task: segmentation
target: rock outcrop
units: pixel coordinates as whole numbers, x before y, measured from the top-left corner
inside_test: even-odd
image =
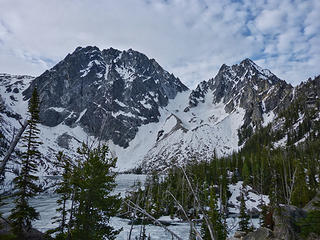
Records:
[[[255,231],[248,234],[241,239],[245,240],[269,240],[274,239],[273,233],[270,229],[261,227],[263,228],[256,229]]]
[[[297,224],[299,221],[306,217],[306,211],[291,205],[283,205],[277,210],[273,213],[274,228],[272,230],[262,227],[242,237],[243,240],[272,240],[270,239],[277,240],[300,240],[302,236],[299,236],[300,230],[299,226]]]
[[[0,226],[1,224],[0,233],[0,239],[14,239],[13,237],[12,228],[11,228],[9,223],[6,219],[2,218],[0,218]],[[25,231],[23,240],[43,240],[47,239],[48,240],[48,238],[45,238],[45,234],[33,228],[28,231]]]
[[[263,69],[257,65],[250,59],[244,59],[241,63],[232,66],[222,65],[217,75],[208,81],[201,82],[195,90],[190,94],[189,103],[190,107],[193,107],[197,106],[199,102],[204,102],[207,94],[211,92],[212,96],[211,102],[218,103],[222,101],[225,105],[226,112],[233,112],[237,106],[245,109],[246,111],[244,126],[248,126],[250,123],[253,126],[261,125],[264,121],[263,114],[272,111],[280,111],[282,107],[287,106],[292,98],[291,92],[293,88],[291,85],[280,79],[268,70],[267,69]]]
[[[160,115],[159,108],[167,105],[169,100],[174,98],[178,93],[188,89],[178,78],[164,70],[154,59],[150,59],[143,54],[133,50],[121,51],[111,48],[102,50],[90,46],[85,48],[78,47],[72,54],[68,54],[66,58],[34,80],[28,89],[24,91],[25,99],[30,98],[33,87],[37,87],[40,94],[41,106],[40,116],[43,124],[52,127],[63,123],[71,127],[79,125],[90,135],[98,136],[104,140],[111,140],[117,145],[126,148],[131,140],[135,137],[139,126],[157,121]]]

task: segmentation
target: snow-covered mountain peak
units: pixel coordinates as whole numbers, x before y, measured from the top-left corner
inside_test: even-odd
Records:
[[[154,59],[150,59],[145,55],[131,49],[123,51],[111,48],[102,50],[96,47],[88,46],[78,48],[55,66],[30,82],[21,86],[12,98],[6,89],[16,81],[12,76],[8,76],[8,83],[0,85],[4,102],[8,105],[13,104],[12,112],[25,113],[27,101],[34,87],[37,86],[41,98],[42,140],[50,151],[44,150],[45,154],[49,156],[48,152],[63,149],[69,153],[76,149],[77,145],[88,138],[107,142],[113,154],[119,158],[118,165],[121,171],[141,164],[146,169],[154,168],[163,169],[174,163],[182,164],[187,159],[209,160],[214,152],[221,156],[237,150],[239,141],[248,132],[253,132],[257,125],[265,125],[273,120],[281,106],[286,106],[292,97],[292,87],[269,72],[260,68],[255,63],[248,59],[232,66],[222,65],[218,73],[214,78],[201,82],[192,92],[177,78],[162,68]],[[17,120],[12,120],[11,126],[19,127]],[[20,110],[16,106],[23,106],[25,110]],[[12,86],[11,91],[16,91]]]
[[[259,66],[254,62],[250,59],[247,58],[241,62],[238,66],[240,66],[248,70],[249,70],[250,74],[253,75],[259,74],[260,76],[258,77],[264,78],[262,79],[268,78],[271,80],[280,80],[268,69],[263,69],[263,68]],[[277,82],[271,82],[271,84],[275,84]]]
[[[35,79],[24,93],[27,100],[30,96],[33,88],[37,86],[40,94],[41,106],[40,116],[44,125],[53,127],[63,123],[70,127],[81,126],[89,135],[100,136],[104,141],[112,140],[117,146],[128,147],[130,141],[135,137],[139,126],[153,122],[158,122],[160,114],[159,109],[166,106],[170,99],[174,99],[177,94],[188,89],[180,80],[160,67],[160,65],[143,54],[133,50],[121,51],[112,48],[101,50],[96,47],[89,46],[84,48],[79,47],[51,69]]]
[[[245,110],[244,122],[241,128],[245,131],[248,127],[253,128],[260,125],[265,124],[270,121],[270,118],[264,117],[274,115],[269,112],[278,111],[281,105],[280,103],[290,101],[290,94],[292,86],[274,75],[269,70],[263,69],[248,58],[237,64],[230,66],[223,64],[215,77],[207,81],[201,82],[194,91],[191,92],[189,99],[189,106],[185,110],[187,111],[206,101],[212,102],[216,104],[220,103],[224,103],[224,109],[227,113],[231,113],[238,108],[246,109]],[[213,96],[208,98],[207,96]]]

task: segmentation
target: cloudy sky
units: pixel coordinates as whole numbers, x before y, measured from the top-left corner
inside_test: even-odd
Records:
[[[167,70],[179,77],[187,86],[194,88],[198,82],[215,76],[220,66],[224,63],[229,65],[238,63],[245,58],[250,58],[264,68],[268,68],[279,77],[295,85],[308,78],[320,74],[320,0],[170,0],[0,0],[0,72],[19,74],[38,75],[61,60],[78,46],[95,45],[101,49],[112,47],[122,50],[131,48],[144,53],[150,58],[154,58]]]

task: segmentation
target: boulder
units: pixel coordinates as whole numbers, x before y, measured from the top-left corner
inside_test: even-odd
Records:
[[[298,234],[300,230],[296,223],[303,218],[306,217],[306,213],[304,210],[292,205],[284,205],[280,207],[279,211],[275,211],[273,215],[274,227],[274,231],[273,231],[275,238],[279,239],[290,240],[299,239]]]
[[[6,219],[2,218],[0,218],[0,223],[1,227],[0,232],[0,239],[4,239],[2,238],[8,239],[12,239],[11,236],[13,236],[12,233],[12,229],[9,223]],[[38,240],[51,239],[49,238],[45,238],[45,234],[33,228],[24,233],[24,239],[27,240]]]
[[[240,237],[240,239],[244,237],[246,234],[245,232],[240,231],[236,231],[234,234],[234,238],[235,238],[239,239]]]
[[[69,135],[69,134],[65,132],[66,133],[61,134],[63,135],[58,136],[57,140],[57,144],[61,147],[65,149],[69,149],[69,145],[70,141],[74,138],[73,137]]]
[[[320,209],[315,206],[314,203],[316,203],[320,201],[320,192],[318,192],[316,196],[302,209],[306,211],[307,211],[307,212],[315,210],[320,210]]]
[[[262,227],[262,228],[257,229],[256,231],[252,232],[247,235],[243,237],[243,240],[262,240],[273,239],[273,234],[271,230],[267,228]]]

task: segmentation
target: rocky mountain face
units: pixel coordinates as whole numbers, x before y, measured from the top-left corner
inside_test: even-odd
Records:
[[[246,126],[252,123],[253,126],[260,126],[264,121],[263,114],[273,111],[279,112],[282,106],[287,106],[292,99],[291,93],[293,88],[291,85],[280,79],[268,70],[267,69],[263,69],[257,65],[250,59],[245,59],[239,64],[228,66],[223,64],[216,76],[208,81],[205,81],[199,84],[197,88],[190,94],[189,108],[197,106],[199,102],[204,102],[205,100],[204,96],[210,91],[213,92],[213,96],[210,100],[214,103],[224,102],[225,106],[225,112],[230,113],[236,109],[236,107],[240,107],[246,110],[245,121]]]
[[[177,94],[188,89],[178,78],[164,70],[154,59],[150,59],[143,54],[130,49],[122,52],[113,48],[100,50],[96,47],[89,47],[83,48],[79,47],[58,64],[35,79],[30,86],[24,93],[26,99],[30,98],[32,90],[36,85],[40,93],[41,105],[41,118],[44,125],[53,127],[63,123],[70,127],[79,125],[89,134],[105,140],[112,140],[114,144],[126,148],[137,133],[139,126],[157,121],[160,115],[159,108],[167,105],[170,98],[174,99]]]
[[[245,59],[239,64],[228,66],[223,64],[218,73],[214,78],[201,82],[196,89],[191,92],[185,100],[184,112],[177,112],[172,116],[168,117],[167,122],[172,122],[174,118],[177,124],[163,138],[158,138],[154,148],[149,151],[145,158],[146,166],[152,162],[150,167],[173,163],[167,160],[182,161],[186,158],[191,159],[193,158],[203,160],[211,158],[214,152],[220,156],[236,151],[255,130],[270,123],[282,109],[289,105],[293,98],[293,87],[289,84],[277,77],[267,69],[263,69],[249,59]],[[162,127],[167,129],[167,123]]]
[[[284,128],[285,124],[280,113],[291,106],[293,102],[303,102],[312,108],[317,108],[320,78],[317,78],[294,88],[289,84],[280,79],[268,70],[261,68],[248,58],[233,66],[223,65],[215,77],[199,84],[192,92],[177,78],[163,69],[157,62],[134,50],[120,51],[112,48],[100,50],[96,47],[79,47],[51,69],[36,78],[26,76],[0,75],[0,87],[2,107],[0,114],[2,118],[0,130],[5,137],[4,144],[8,144],[14,133],[20,126],[18,121],[26,117],[27,102],[34,87],[37,87],[41,101],[41,138],[44,143],[41,150],[46,159],[41,166],[41,172],[49,175],[57,171],[50,162],[58,150],[64,150],[66,154],[72,154],[82,141],[95,140],[99,139],[108,143],[113,155],[118,157],[118,170],[126,170],[141,166],[144,170],[163,169],[173,164],[182,164],[192,159],[203,160],[210,160],[214,153],[221,156],[237,151],[249,136],[259,128],[273,122],[274,128]],[[304,116],[301,111],[296,122],[302,121],[299,117]]]
[[[306,82],[302,82],[299,86],[295,87],[292,93],[293,97],[291,103],[285,106],[284,110],[277,115],[272,122],[271,127],[271,131],[277,136],[274,142],[274,146],[294,145],[303,144],[309,141],[314,141],[320,138],[320,76],[318,76],[313,79],[309,78]]]
[[[25,106],[20,105],[23,101],[22,96],[22,92],[25,88],[29,86],[30,82],[34,79],[34,77],[28,76],[12,75],[8,74],[0,73],[0,157],[8,148],[11,140],[12,140],[15,130],[20,127],[19,121],[22,121],[23,117],[22,117],[26,112]],[[13,108],[14,105],[17,108]]]

